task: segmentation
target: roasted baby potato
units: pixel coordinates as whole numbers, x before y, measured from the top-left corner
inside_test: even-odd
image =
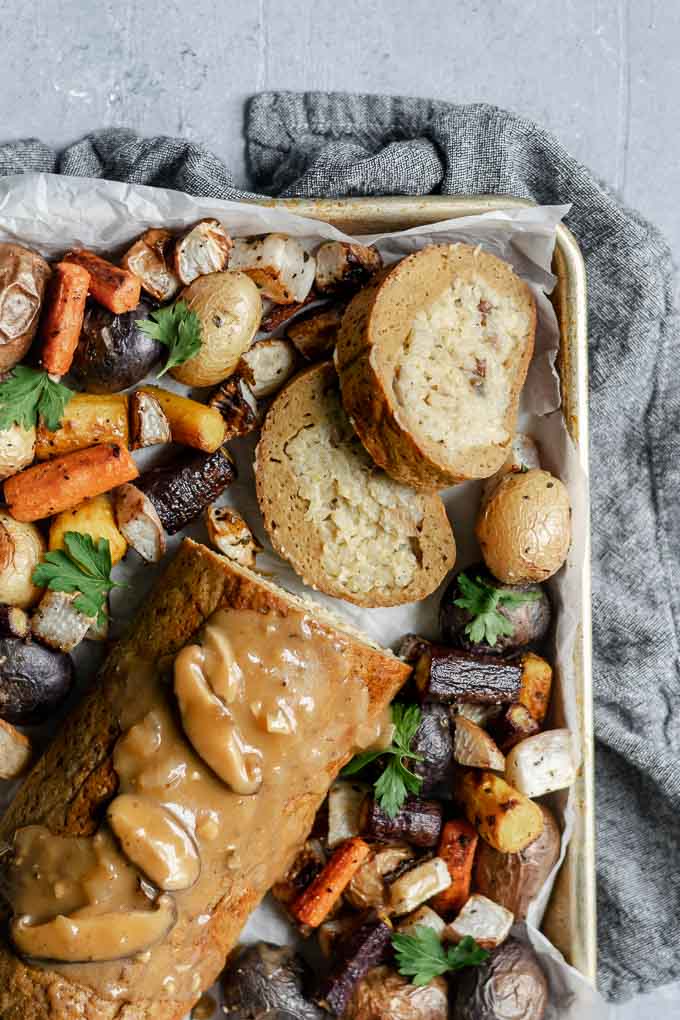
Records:
[[[33,583],[32,576],[45,551],[45,543],[41,533],[34,524],[17,521],[6,512],[0,511],[0,603],[25,609],[35,604],[40,598],[42,590]]]
[[[33,460],[36,440],[36,432],[35,427],[26,428],[22,425],[14,424],[0,432],[0,480],[8,477],[30,464]]]
[[[548,984],[537,957],[529,946],[511,938],[491,953],[488,959],[482,966],[466,968],[462,972],[456,987],[454,1017],[458,1020],[543,1020],[548,1002]]]
[[[44,647],[35,641],[28,642],[14,638],[0,640],[0,718],[12,723],[23,724],[37,724],[49,718],[70,693],[73,680],[73,665],[69,656]]]
[[[0,243],[0,372],[5,372],[21,361],[28,350],[36,333],[46,284],[51,272],[49,265],[41,256],[27,248],[11,243]]]
[[[435,978],[425,985],[416,986],[388,966],[378,966],[369,971],[356,987],[346,1011],[343,1015],[344,1020],[449,1020],[447,985],[442,977]]]
[[[141,331],[136,322],[148,318],[152,309],[149,304],[142,302],[132,311],[116,315],[101,306],[91,303],[86,309],[81,337],[72,363],[72,374],[87,392],[97,394],[117,393],[142,380],[161,356],[162,345]]]

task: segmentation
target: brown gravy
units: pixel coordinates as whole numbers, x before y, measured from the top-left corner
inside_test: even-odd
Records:
[[[236,900],[245,887],[266,888],[285,873],[301,839],[295,806],[304,798],[318,805],[334,773],[350,753],[378,739],[381,721],[370,718],[367,687],[351,673],[343,639],[333,640],[300,610],[285,617],[232,609],[216,612],[202,633],[201,643],[185,647],[175,659],[173,681],[152,665],[132,659],[121,666],[119,714],[122,732],[113,754],[120,788],[98,833],[92,838],[56,837],[40,826],[17,830],[8,877],[16,943],[29,956],[26,945],[47,946],[61,959],[41,963],[111,999],[144,998],[189,1000],[201,991],[199,960],[209,951],[201,934],[222,901]],[[172,925],[149,945],[140,945],[146,928],[155,933],[171,905]],[[96,939],[97,917],[114,931]],[[137,949],[134,958],[123,949],[126,940]],[[122,959],[105,957],[120,944]],[[98,962],[65,963],[76,958]]]

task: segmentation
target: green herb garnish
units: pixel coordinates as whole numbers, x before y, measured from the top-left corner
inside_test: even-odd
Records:
[[[191,310],[185,301],[180,300],[171,305],[151,312],[149,319],[137,320],[136,324],[143,333],[165,345],[169,351],[167,361],[158,378],[174,366],[184,363],[198,353],[202,345],[201,322],[197,313]]]
[[[6,429],[16,424],[28,429],[37,425],[39,416],[48,430],[54,431],[58,428],[66,406],[75,393],[67,387],[52,380],[46,372],[37,370],[18,364],[0,384],[0,429]]]
[[[540,592],[528,591],[523,593],[500,590],[487,583],[479,576],[472,580],[462,573],[458,575],[457,583],[462,597],[454,601],[454,605],[468,611],[473,618],[465,627],[465,634],[475,643],[485,642],[491,646],[495,645],[499,636],[512,636],[515,629],[513,623],[498,609],[503,606],[516,606],[541,598]]]
[[[353,776],[378,758],[389,757],[388,764],[374,785],[376,801],[390,818],[394,818],[402,807],[409,793],[417,795],[422,785],[422,778],[411,772],[404,764],[404,759],[422,761],[424,756],[411,751],[410,745],[420,723],[421,713],[418,706],[395,703],[391,705],[391,714],[394,727],[394,732],[390,746],[384,749],[366,751],[355,756],[342,772],[343,776]]]
[[[489,953],[480,947],[472,937],[466,936],[457,944],[445,949],[435,931],[427,926],[417,926],[413,935],[396,933],[392,935],[392,944],[395,950],[398,970],[403,976],[410,977],[413,984],[417,986],[427,985],[435,977],[470,966],[479,966],[487,960]]]
[[[79,594],[73,605],[86,616],[96,617],[100,624],[104,623],[107,594],[113,587],[128,587],[111,580],[110,576],[112,567],[109,541],[101,537],[96,545],[91,535],[67,531],[64,535],[65,549],[48,552],[34,570],[32,578],[34,584],[56,591]]]

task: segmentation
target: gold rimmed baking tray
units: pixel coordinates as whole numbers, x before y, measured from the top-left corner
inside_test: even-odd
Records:
[[[558,876],[544,921],[543,931],[568,961],[594,984],[596,973],[596,925],[592,686],[590,557],[589,538],[586,534],[586,560],[582,574],[582,615],[574,653],[582,759],[582,766],[575,790],[575,826],[564,864]],[[562,409],[568,429],[575,444],[586,478],[588,473],[588,394],[586,282],[584,262],[575,238],[565,226],[558,225],[553,267],[558,282],[552,297],[562,335],[558,363],[562,387]],[[395,231],[449,219],[532,204],[519,199],[492,196],[462,197],[416,197],[271,200],[266,205],[281,206],[304,216],[324,220],[353,235]],[[561,725],[558,705],[556,724]]]

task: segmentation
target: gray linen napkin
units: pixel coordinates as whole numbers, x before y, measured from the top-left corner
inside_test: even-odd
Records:
[[[678,630],[680,611],[680,378],[680,321],[675,310],[670,250],[658,232],[573,159],[550,134],[529,121],[488,105],[463,106],[417,99],[336,94],[267,93],[252,99],[245,131],[254,186],[260,193],[300,196],[505,193],[545,203],[574,203],[568,222],[580,242],[588,266],[590,315],[591,459],[593,550],[600,988],[611,999],[623,999],[680,978],[680,684],[678,678]],[[192,194],[236,198],[250,194],[234,188],[230,172],[213,154],[185,140],[168,138],[141,139],[128,130],[106,130],[94,134],[59,155],[35,139],[0,146],[0,175],[41,170],[177,188]]]

